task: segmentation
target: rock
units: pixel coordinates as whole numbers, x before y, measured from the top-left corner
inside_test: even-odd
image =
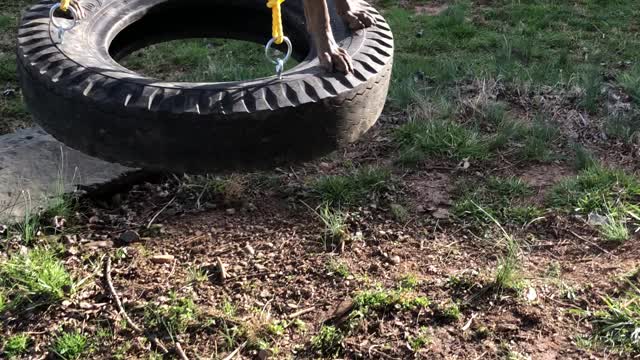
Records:
[[[592,212],[588,214],[588,224],[592,226],[603,226],[608,224],[608,218],[605,216],[600,215]]]
[[[437,208],[432,214],[433,217],[437,219],[441,219],[442,220],[447,219],[450,217],[450,213],[447,209],[443,208]]]
[[[259,360],[264,360],[268,359],[271,355],[271,351],[266,349],[261,349],[258,353],[257,357],[258,357]]]
[[[227,210],[226,208],[226,213],[229,215],[234,215],[236,212],[237,211],[233,208],[228,208]]]
[[[416,207],[416,211],[419,213],[424,213],[426,210],[424,206],[423,205],[419,205]]]
[[[116,164],[112,164],[86,155],[63,145],[38,127],[28,128],[14,133],[0,136],[0,208],[7,207],[7,211],[2,214],[3,220],[23,219],[26,200],[22,191],[30,193],[31,204],[34,208],[45,206],[51,192],[51,186],[64,179],[64,192],[72,192],[80,186],[84,189],[89,189],[107,185],[122,178],[135,170]],[[61,167],[61,158],[64,158],[64,167]],[[59,174],[61,168],[65,174]]]
[[[88,243],[84,244],[84,247],[91,249],[105,248],[109,248],[113,247],[113,242],[111,241],[93,241]]]
[[[260,264],[256,264],[254,265],[256,269],[256,270],[261,271],[266,271],[267,269],[264,265]]]
[[[74,234],[75,235],[66,235],[66,234],[61,237],[63,244],[68,245],[76,244],[78,241],[78,236]],[[1,231],[0,233],[2,233]]]
[[[396,265],[400,264],[401,260],[400,256],[396,255],[393,255],[388,258],[389,263]]]
[[[173,255],[164,254],[162,255],[155,255],[150,259],[151,261],[152,262],[156,264],[164,264],[173,262],[175,258]]]
[[[119,241],[128,244],[139,241],[140,239],[140,235],[135,231],[131,230],[127,230],[119,236]]]
[[[247,243],[244,248],[244,250],[248,255],[253,256],[255,255],[255,251],[253,247],[249,244]]]

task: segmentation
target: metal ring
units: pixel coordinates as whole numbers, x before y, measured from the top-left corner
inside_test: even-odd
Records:
[[[267,59],[271,62],[276,65],[278,64],[278,61],[271,57],[269,53],[269,51],[271,47],[274,43],[275,42],[275,38],[271,38],[265,47],[265,55]],[[287,52],[285,56],[282,60],[283,64],[287,62],[289,59],[292,53],[292,44],[289,38],[285,36],[284,35],[283,39],[286,44],[288,48]]]
[[[67,27],[62,26],[62,25],[55,20],[54,14],[56,10],[60,8],[60,4],[56,3],[51,7],[50,12],[50,20],[53,25],[58,29],[64,31],[68,31],[72,29],[77,25],[78,21],[78,15],[75,10],[71,7],[67,8],[71,12],[73,19],[73,23],[71,26]]]

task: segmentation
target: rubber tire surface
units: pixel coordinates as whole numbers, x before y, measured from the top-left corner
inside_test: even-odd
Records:
[[[361,3],[378,21],[373,27],[352,33],[335,12],[333,2],[329,0],[334,37],[353,58],[354,72],[346,76],[327,72],[321,68],[306,30],[302,0],[288,0],[283,7],[285,28],[293,42],[298,65],[285,73],[282,81],[273,77],[246,81],[215,83],[168,82],[147,77],[124,68],[115,60],[149,44],[170,39],[208,36],[240,39],[266,43],[271,25],[270,13],[262,0],[83,0],[86,16],[75,29],[65,34],[63,43],[59,45],[56,31],[49,24],[49,9],[53,2],[44,1],[33,6],[23,14],[18,39],[18,70],[26,103],[36,122],[61,142],[92,156],[134,167],[187,172],[207,172],[272,167],[322,156],[356,140],[376,122],[383,108],[389,85],[393,54],[393,38],[389,27],[382,16],[369,4]]]

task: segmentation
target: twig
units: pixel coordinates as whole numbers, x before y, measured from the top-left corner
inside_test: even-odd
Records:
[[[223,359],[224,360],[230,360],[232,359],[246,346],[247,342],[246,340],[244,343],[243,343],[237,348]]]
[[[181,346],[180,342],[176,342],[175,345],[176,350],[182,360],[189,360]]]
[[[228,277],[228,275],[225,269],[224,265],[219,257],[216,257],[216,266],[219,276],[221,282],[224,282]]]
[[[345,344],[353,346],[358,348],[362,351],[367,351],[370,357],[372,352],[373,353],[374,353],[380,357],[386,359],[395,360],[399,359],[397,358],[389,355],[381,351],[375,349],[375,345],[370,346],[372,347],[366,348],[359,344],[353,343],[355,342],[345,341]]]
[[[149,229],[158,216],[172,204],[175,200],[177,196],[176,194],[171,200],[152,217],[147,226],[147,229]]]
[[[300,316],[311,312],[315,310],[316,308],[316,306],[311,306],[311,307],[298,311],[289,315],[288,316],[289,319],[292,319]]]
[[[111,257],[107,255],[106,259],[105,272],[105,278],[111,295],[116,303],[119,313],[131,327],[137,332],[141,334],[145,335],[145,332],[129,317],[125,311],[120,299],[114,287],[111,276]],[[153,336],[147,336],[151,342],[165,354],[170,353],[160,340]]]
[[[605,253],[611,256],[616,257],[618,257],[616,255],[603,248],[597,244],[577,234],[571,230],[567,230],[567,231],[580,240],[581,240],[595,247]]]

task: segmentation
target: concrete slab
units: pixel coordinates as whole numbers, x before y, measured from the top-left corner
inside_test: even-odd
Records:
[[[112,182],[137,170],[122,165],[109,163],[86,155],[64,145],[56,140],[39,127],[35,127],[18,131],[14,133],[0,136],[0,222],[11,222],[24,216],[24,212],[29,203],[34,208],[45,206],[47,199],[60,193],[64,187],[64,192],[72,192],[80,186],[96,186]]]

